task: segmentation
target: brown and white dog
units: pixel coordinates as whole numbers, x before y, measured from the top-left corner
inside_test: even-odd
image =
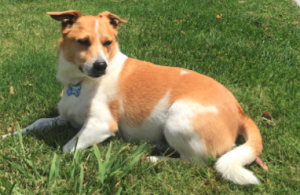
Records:
[[[62,36],[59,40],[59,62],[57,76],[58,80],[64,84],[63,96],[58,105],[60,116],[55,118],[41,119],[22,130],[22,135],[31,130],[42,130],[56,125],[63,125],[68,123],[81,130],[63,148],[63,152],[74,151],[77,138],[78,138],[77,149],[81,150],[100,142],[112,136],[117,132],[126,140],[143,140],[153,143],[158,143],[165,139],[171,147],[175,149],[184,160],[193,161],[201,159],[206,161],[208,154],[215,156],[222,155],[216,163],[216,169],[222,174],[223,178],[230,180],[238,184],[259,184],[259,180],[251,172],[242,167],[256,160],[261,163],[259,156],[262,151],[262,140],[259,130],[251,118],[246,115],[233,95],[222,85],[211,78],[186,69],[161,66],[135,59],[129,58],[120,52],[116,41],[117,29],[120,24],[128,22],[107,11],[95,16],[83,16],[80,12],[71,10],[62,12],[47,12],[51,17],[62,23]],[[235,140],[238,135],[242,135],[247,140],[244,144],[232,149]]]

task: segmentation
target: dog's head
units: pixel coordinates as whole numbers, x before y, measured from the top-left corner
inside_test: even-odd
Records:
[[[117,51],[118,46],[116,41],[117,29],[120,23],[128,22],[107,11],[98,14],[98,16],[84,16],[78,11],[69,10],[71,11],[57,12],[46,12],[54,19],[61,22],[62,26],[62,38],[60,39],[59,50],[63,52],[65,60],[78,67],[78,70],[91,77],[99,77],[105,73],[110,60],[112,60]]]

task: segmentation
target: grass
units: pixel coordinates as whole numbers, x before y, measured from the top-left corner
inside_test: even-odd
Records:
[[[167,66],[184,67],[213,77],[231,90],[239,101],[246,113],[252,117],[260,128],[264,143],[264,149],[261,157],[270,169],[265,171],[255,164],[248,166],[258,177],[261,182],[260,186],[238,186],[221,178],[220,174],[215,171],[214,164],[217,159],[211,158],[207,166],[202,167],[184,162],[162,162],[157,164],[145,163],[135,160],[141,155],[149,155],[151,150],[142,151],[139,143],[126,143],[118,139],[113,139],[86,151],[63,155],[60,148],[76,133],[70,126],[56,128],[39,135],[31,135],[0,140],[0,193],[7,194],[87,194],[92,193],[113,194],[280,194],[300,194],[300,141],[300,116],[299,112],[300,86],[299,78],[300,74],[300,10],[292,0],[212,0],[192,0],[188,1],[174,0],[105,0],[67,1],[0,0],[0,115],[0,134],[17,130],[17,123],[23,128],[41,117],[52,117],[57,115],[57,104],[62,87],[56,79],[57,57],[57,41],[60,36],[59,24],[46,15],[46,11],[78,10],[85,14],[95,15],[103,11],[108,10],[127,20],[119,29],[118,38],[122,52],[131,57]],[[275,126],[267,125],[261,117],[263,111],[271,112]],[[10,94],[10,87],[14,88],[14,94]],[[108,169],[105,175],[102,168]],[[222,19],[216,19],[217,13]]]

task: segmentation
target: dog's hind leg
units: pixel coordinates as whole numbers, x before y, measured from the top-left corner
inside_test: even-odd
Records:
[[[114,120],[108,121],[102,121],[95,117],[93,118],[89,118],[78,133],[63,147],[63,154],[69,151],[73,153],[75,149],[80,150],[86,149],[87,148],[93,145],[101,142],[112,136],[114,136],[116,131],[118,130],[118,126],[116,122]],[[77,146],[76,144],[77,141]]]
[[[41,131],[45,129],[49,129],[56,125],[64,125],[68,123],[59,116],[58,117],[50,118],[44,118],[36,120],[34,123],[21,130],[22,135],[25,135],[26,133],[31,131],[36,132]],[[15,133],[11,133],[3,135],[2,134],[2,138],[5,138],[12,135],[18,135],[18,132],[13,132]]]
[[[205,144],[200,139],[192,124],[193,117],[202,109],[202,110],[207,112],[211,112],[210,108],[206,108],[202,106],[195,103],[188,103],[181,101],[174,103],[170,108],[168,113],[168,117],[165,124],[164,134],[166,139],[170,146],[176,150],[180,154],[181,158],[188,161],[192,161],[198,164],[205,164],[207,161],[207,156],[205,148]]]

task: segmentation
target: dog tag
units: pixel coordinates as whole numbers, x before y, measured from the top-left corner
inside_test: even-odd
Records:
[[[76,96],[77,98],[80,94],[81,88],[81,84],[75,85],[69,84],[69,87],[67,93],[68,96],[72,95],[72,94]]]

